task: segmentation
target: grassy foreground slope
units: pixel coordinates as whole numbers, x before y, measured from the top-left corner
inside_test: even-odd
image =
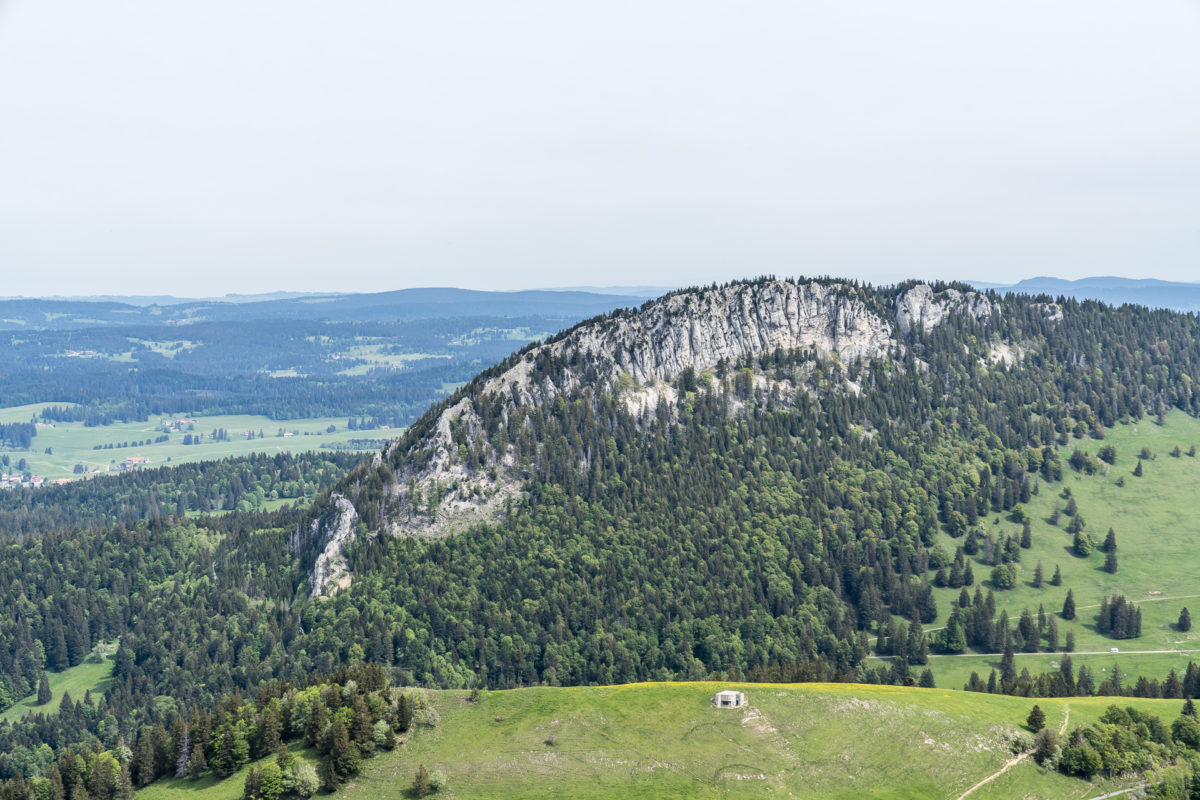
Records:
[[[1009,744],[1033,704],[1029,699],[899,687],[834,684],[723,684],[704,682],[569,688],[536,688],[484,693],[472,704],[466,692],[430,692],[441,719],[436,729],[421,727],[394,751],[364,762],[363,773],[337,793],[338,800],[399,800],[407,795],[418,764],[445,772],[449,782],[444,796],[459,798],[668,798],[672,797],[955,798],[977,782],[1001,769],[1012,756]],[[998,787],[988,784],[970,797],[1085,798],[1130,785],[1133,781],[1089,783],[1022,764],[1005,773]],[[1070,724],[1094,722],[1112,700],[1103,698],[1038,701],[1047,712],[1047,724],[1059,728],[1069,704]],[[715,690],[734,686],[747,692],[748,709],[714,709],[709,702]],[[1180,710],[1178,701],[1120,700],[1173,720]],[[234,800],[241,786],[231,786],[225,794],[210,800]]]

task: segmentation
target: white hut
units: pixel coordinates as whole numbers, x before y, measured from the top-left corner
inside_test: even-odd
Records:
[[[713,699],[713,704],[719,708],[738,708],[746,705],[745,695],[742,691],[728,690],[724,690],[717,693]]]

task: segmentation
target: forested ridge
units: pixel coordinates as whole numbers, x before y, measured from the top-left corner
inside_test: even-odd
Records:
[[[330,598],[309,599],[308,570],[319,545],[299,535],[321,511],[182,520],[171,510],[148,521],[36,532],[6,546],[0,564],[0,594],[14,613],[0,624],[0,679],[31,692],[39,671],[79,662],[99,642],[120,638],[112,684],[93,707],[0,725],[0,774],[36,774],[66,743],[94,738],[106,747],[135,739],[137,724],[170,724],[182,709],[275,679],[298,681],[360,661],[386,666],[395,682],[450,687],[609,683],[646,679],[790,674],[812,679],[907,680],[923,649],[950,646],[920,629],[933,616],[931,587],[942,569],[972,587],[962,612],[975,637],[962,645],[997,652],[1028,646],[1031,629],[987,613],[981,582],[1020,551],[1020,542],[988,542],[979,522],[987,514],[1014,515],[1037,492],[1054,490],[1072,464],[1060,462],[1055,445],[1093,442],[1118,422],[1178,410],[1199,413],[1200,327],[1195,316],[1063,299],[1008,297],[984,318],[952,313],[935,326],[911,328],[889,358],[844,363],[802,351],[772,351],[702,372],[686,369],[672,378],[675,399],[639,413],[622,399],[637,387],[592,380],[582,359],[537,357],[532,380],[579,387],[544,404],[519,404],[483,391],[480,377],[417,422],[388,460],[364,462],[337,486],[358,511],[358,534],[346,550],[353,583]],[[436,540],[370,534],[386,527],[396,475],[434,427],[440,411],[465,399],[484,423],[480,431],[454,430],[458,462],[469,472],[498,470],[495,454],[514,448],[511,468],[522,488],[497,519]],[[1008,692],[1059,692],[1058,683],[1000,675]],[[888,310],[902,289],[849,288],[873,308]],[[863,661],[882,636],[884,649],[902,646],[904,658],[889,669]],[[939,529],[956,538],[963,551],[949,552],[934,541]],[[429,514],[419,502],[398,513]]]

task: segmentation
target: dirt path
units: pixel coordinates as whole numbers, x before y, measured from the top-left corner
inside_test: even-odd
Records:
[[[980,781],[968,789],[957,798],[957,800],[963,800],[983,786],[999,777],[1025,758],[1032,754],[1035,750],[1031,749],[1015,756],[1006,762],[1002,768],[996,772]]]
[[[1151,784],[1147,783],[1142,783],[1135,786],[1125,789],[1090,798],[1088,800],[1104,800],[1115,797],[1146,788]]]
[[[983,779],[962,793],[956,800],[963,800],[983,786],[999,777],[1033,753],[1032,748],[1015,756],[1007,761],[1001,769]],[[1064,704],[1064,718],[1059,730],[1060,737],[1064,735],[1069,722],[1070,709],[1068,704]]]

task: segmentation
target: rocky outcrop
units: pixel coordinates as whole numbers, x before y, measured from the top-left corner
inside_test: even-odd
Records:
[[[968,314],[977,318],[985,318],[993,312],[993,305],[987,297],[976,292],[964,292],[951,288],[935,293],[931,285],[921,284],[911,288],[897,298],[895,320],[901,334],[907,334],[913,328],[918,326],[923,330],[927,330],[939,324],[953,313]]]
[[[354,531],[354,526],[358,518],[357,512],[352,503],[344,496],[336,493],[331,496],[333,514],[320,519],[312,520],[310,534],[316,540],[324,543],[310,571],[311,596],[330,594],[349,585],[351,577],[343,550],[345,543],[349,541]]]
[[[994,310],[988,299],[976,293],[917,285],[897,296],[890,310],[882,295],[855,286],[825,282],[762,281],[667,295],[635,312],[623,312],[585,324],[510,361],[508,366],[443,408],[416,436],[392,443],[382,461],[396,466],[387,490],[387,527],[396,535],[445,536],[474,523],[494,520],[521,490],[511,445],[500,453],[490,448],[486,469],[463,458],[463,443],[483,439],[484,427],[471,398],[486,394],[502,404],[505,418],[522,406],[534,406],[577,395],[587,381],[589,389],[623,391],[632,410],[655,409],[659,399],[673,400],[676,391],[669,383],[689,367],[698,373],[781,349],[810,353],[813,359],[836,359],[844,363],[888,357],[902,350],[901,337],[917,325],[926,330],[958,312],[984,318]],[[329,592],[348,579],[341,551],[357,520],[351,501],[337,494],[310,531],[321,548],[311,573],[314,593]],[[538,368],[549,362],[567,366],[557,371]]]

